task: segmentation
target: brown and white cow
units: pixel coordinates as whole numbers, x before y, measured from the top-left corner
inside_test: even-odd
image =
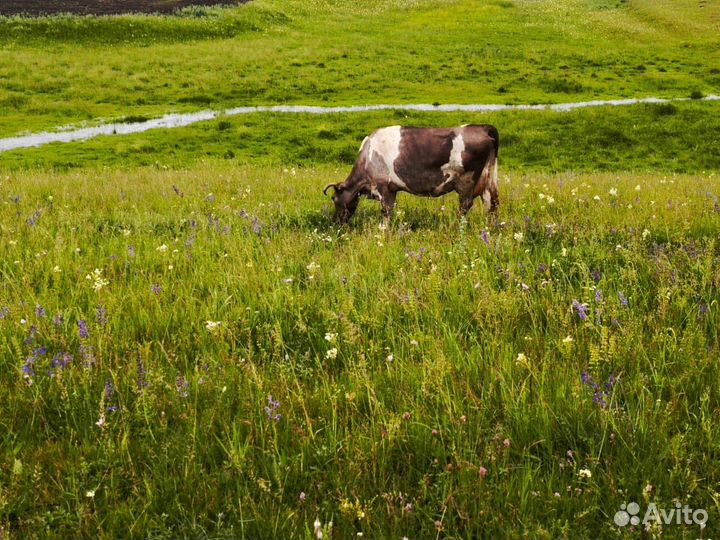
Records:
[[[364,139],[352,170],[344,182],[327,185],[322,193],[327,194],[327,189],[334,188],[333,200],[336,209],[335,218],[342,223],[347,222],[355,212],[361,195],[381,202],[383,217],[391,217],[397,193],[403,191],[414,195],[437,197],[453,191],[458,192],[460,199],[460,212],[464,215],[470,210],[476,197],[481,196],[487,210],[495,215],[499,202],[497,175],[497,159],[499,144],[498,130],[492,125],[465,125],[454,128],[424,128],[396,126],[380,128]]]

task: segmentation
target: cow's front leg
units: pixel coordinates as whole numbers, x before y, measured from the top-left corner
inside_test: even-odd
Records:
[[[392,217],[396,199],[396,192],[391,189],[387,184],[382,184],[377,186],[376,190],[375,190],[381,204],[381,211],[385,222],[389,221]]]
[[[468,196],[462,196],[461,194],[460,201],[460,206],[459,211],[461,216],[465,216],[469,211],[472,207],[474,202],[472,195]]]

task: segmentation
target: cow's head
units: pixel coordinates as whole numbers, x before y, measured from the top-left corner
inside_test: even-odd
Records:
[[[356,210],[359,202],[360,191],[359,186],[355,185],[348,186],[347,182],[335,184],[329,184],[323,189],[323,194],[327,195],[328,189],[333,188],[333,192],[332,199],[335,205],[335,220],[340,223],[347,223]]]

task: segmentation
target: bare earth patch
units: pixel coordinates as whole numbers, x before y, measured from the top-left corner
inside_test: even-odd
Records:
[[[193,5],[202,5],[206,6],[219,5],[235,5],[247,2],[249,0],[57,0],[53,1],[41,0],[0,0],[0,15],[12,15],[21,14],[34,16],[67,13],[86,15],[107,15],[129,13],[170,13],[176,10]]]

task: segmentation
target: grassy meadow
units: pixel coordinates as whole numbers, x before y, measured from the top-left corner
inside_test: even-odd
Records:
[[[255,115],[227,117],[188,127],[0,153],[0,538],[536,538],[711,539],[720,536],[720,236],[720,102],[690,100],[676,103],[585,109],[571,112],[517,111],[487,114],[383,112],[321,116]],[[189,8],[174,16],[0,18],[0,137],[114,119],[137,120],[172,112],[245,105],[407,103],[540,103],[628,97],[688,97],[719,93],[718,3],[687,0],[393,1],[257,0],[238,8]],[[494,222],[478,207],[460,221],[455,197],[422,199],[400,194],[395,219],[383,224],[377,202],[363,201],[349,226],[337,227],[322,186],[345,179],[363,136],[383,124],[452,125],[491,122],[500,130],[500,211]],[[708,511],[706,525],[617,526],[612,517],[630,501],[670,510],[678,504]]]

